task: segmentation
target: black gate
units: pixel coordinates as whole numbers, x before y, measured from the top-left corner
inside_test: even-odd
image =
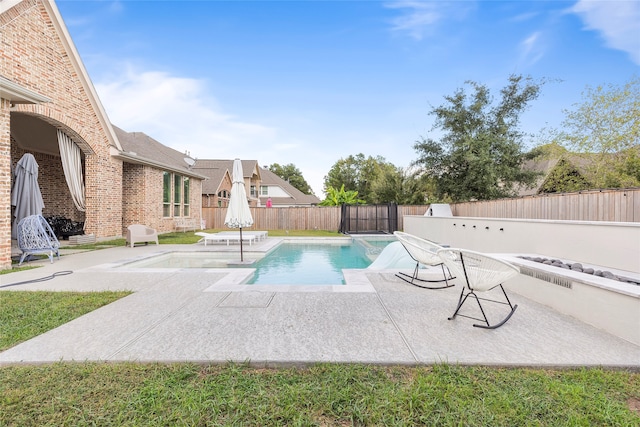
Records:
[[[359,234],[392,233],[398,230],[398,206],[394,203],[389,204],[369,205],[341,205],[341,211],[340,232],[344,234]]]

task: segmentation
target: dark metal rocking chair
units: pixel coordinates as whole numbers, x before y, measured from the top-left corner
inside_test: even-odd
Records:
[[[453,319],[457,316],[465,317],[482,322],[484,324],[473,324],[474,327],[489,329],[495,329],[503,325],[511,318],[517,307],[511,303],[502,285],[507,280],[516,276],[520,273],[518,268],[505,261],[481,253],[460,249],[452,249],[446,248],[438,251],[438,255],[451,271],[460,276],[465,278],[466,283],[461,292],[456,310],[449,320]],[[511,310],[499,323],[490,324],[480,300],[508,305]],[[460,314],[460,310],[469,297],[473,297],[477,302],[483,318],[478,318]],[[499,286],[506,301],[502,301],[478,297],[476,293],[488,291]]]

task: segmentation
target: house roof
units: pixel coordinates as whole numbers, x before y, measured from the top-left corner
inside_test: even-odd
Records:
[[[234,160],[220,159],[197,159],[193,169],[227,169],[232,172],[233,166]],[[260,176],[260,172],[257,160],[241,160],[244,178],[250,178],[256,175]]]
[[[116,155],[126,162],[132,163],[145,164],[165,169],[188,176],[201,179],[206,179],[207,177],[198,173],[189,167],[184,158],[190,158],[184,154],[161,143],[142,132],[127,132],[114,125],[113,128],[118,139],[122,147],[122,151]]]
[[[320,199],[314,195],[307,195],[302,192],[280,177],[268,169],[264,168],[260,168],[262,179],[262,185],[278,186],[284,190],[291,197],[271,197],[272,203],[276,205],[291,204],[299,204],[308,205],[320,203]],[[260,196],[261,203],[266,203],[267,197]]]
[[[217,194],[226,174],[231,180],[231,172],[226,164],[212,163],[218,161],[204,160],[197,160],[193,167],[193,170],[207,177],[207,180],[203,182],[202,189],[202,194]]]
[[[224,178],[225,174],[229,174],[230,179],[233,169],[233,164],[234,160],[220,159],[198,159],[192,168],[192,170],[207,177],[207,180],[203,184],[202,194],[217,194],[220,186]],[[257,175],[258,179],[261,179],[261,171],[256,160],[241,160],[243,171],[244,179],[250,179]]]
[[[577,153],[563,152],[559,154],[547,156],[541,156],[524,163],[524,169],[537,172],[541,174],[537,179],[532,188],[527,188],[519,187],[517,196],[526,196],[538,194],[541,188],[545,183],[551,173],[558,165],[562,161],[568,162],[579,173],[587,180],[593,178],[593,172],[588,168],[597,160],[595,155],[591,153]]]
[[[207,177],[207,181],[202,184],[202,194],[217,194],[221,184],[224,178],[225,174],[229,174],[230,179],[233,172],[233,160],[219,159],[197,159],[191,170]],[[257,160],[242,160],[242,173],[245,179],[252,179],[256,174],[259,181],[261,178]]]

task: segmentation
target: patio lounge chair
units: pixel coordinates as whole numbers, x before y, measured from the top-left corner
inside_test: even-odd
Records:
[[[407,233],[396,231],[394,234],[398,240],[404,247],[412,259],[416,261],[416,265],[412,276],[401,272],[396,274],[397,277],[415,286],[430,289],[442,289],[454,286],[447,281],[454,279],[448,270],[445,271],[445,265],[436,252],[443,247],[433,242],[418,237]],[[430,280],[419,278],[419,274],[420,264],[431,266],[441,266],[444,279]],[[444,285],[436,286],[430,286],[424,284],[426,283],[441,283],[444,282]]]
[[[200,241],[204,241],[205,247],[210,242],[226,242],[227,246],[229,245],[230,241],[235,241],[240,242],[240,233],[228,234],[224,232],[216,233],[196,232],[195,235],[202,237]],[[256,240],[256,234],[244,234],[243,232],[242,239],[244,241],[248,241],[250,245]]]
[[[512,305],[502,285],[507,280],[516,276],[520,273],[518,268],[505,261],[480,253],[467,250],[446,248],[438,251],[438,255],[451,271],[459,277],[464,277],[466,283],[462,290],[456,310],[449,320],[453,319],[458,315],[480,321],[485,324],[473,324],[474,327],[490,329],[498,328],[508,321],[518,306]],[[499,322],[491,325],[480,300],[508,305],[511,311]],[[482,315],[482,319],[458,313],[470,295],[477,301]],[[499,286],[506,302],[492,299],[480,298],[475,293],[489,291]]]
[[[127,232],[126,243],[133,248],[136,243],[143,243],[147,244],[150,242],[155,242],[158,246],[158,235],[155,229],[139,224],[134,224],[127,227]]]
[[[268,236],[268,231],[263,231],[243,230],[242,235],[243,233],[243,238],[246,236],[255,236],[255,240],[258,241],[265,240]],[[235,235],[239,236],[239,231],[222,231],[224,232],[219,232],[216,234],[221,235]]]
[[[47,222],[42,215],[32,215],[24,218],[18,223],[17,230],[17,235],[18,245],[22,253],[19,263],[20,266],[27,257],[27,256],[39,254],[46,254],[53,264],[53,254],[59,258],[59,251],[60,243]]]

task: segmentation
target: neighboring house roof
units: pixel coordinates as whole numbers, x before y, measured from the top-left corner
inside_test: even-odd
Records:
[[[271,197],[272,203],[275,205],[313,205],[318,204],[321,202],[319,198],[314,195],[306,195],[286,181],[268,169],[264,168],[261,168],[262,181],[261,185],[266,186],[278,186],[291,197]],[[260,196],[261,204],[266,204],[266,202],[269,197],[265,196]]]
[[[205,176],[209,179],[203,183],[203,194],[217,194],[226,173],[231,177],[234,160],[218,159],[198,159],[192,169]],[[242,160],[243,175],[245,179],[251,179],[255,176],[259,181],[261,178],[261,171],[256,160]]]
[[[228,161],[206,160],[197,160],[193,167],[193,170],[207,177],[207,180],[203,182],[202,189],[202,194],[215,195],[220,191],[221,184],[223,183],[226,175],[228,175],[230,181],[231,179],[231,171],[226,163]]]
[[[581,153],[564,153],[556,157],[541,157],[525,162],[524,167],[527,170],[539,172],[540,174],[532,188],[520,188],[518,192],[518,196],[525,196],[539,194],[546,182],[559,164],[563,162],[567,163],[588,182],[591,174],[589,167],[596,160],[593,155]]]
[[[113,126],[116,135],[122,147],[122,151],[115,155],[125,162],[143,164],[152,166],[200,179],[206,179],[207,177],[200,174],[190,168],[185,159],[190,157],[161,143],[142,132],[127,132],[115,126]]]

